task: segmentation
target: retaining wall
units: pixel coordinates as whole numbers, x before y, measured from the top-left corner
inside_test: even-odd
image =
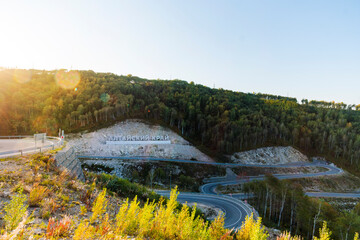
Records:
[[[76,155],[75,150],[71,147],[65,147],[65,148],[57,153],[55,157],[57,167],[61,167],[66,168],[68,171],[79,179],[83,181],[85,180],[85,179],[82,168],[81,169],[81,164],[79,160]]]

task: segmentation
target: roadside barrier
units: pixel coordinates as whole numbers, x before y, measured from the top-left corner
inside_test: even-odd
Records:
[[[49,144],[42,145],[41,147],[32,147],[13,149],[15,150],[4,151],[0,152],[0,158],[11,156],[23,155],[27,153],[42,152],[46,150],[52,149],[52,150],[62,145],[62,139],[58,137],[47,136],[46,139],[56,140],[51,142],[47,141]],[[3,139],[8,139],[12,140],[19,139],[34,138],[34,136],[32,135],[20,135],[16,136],[0,136],[0,140]]]

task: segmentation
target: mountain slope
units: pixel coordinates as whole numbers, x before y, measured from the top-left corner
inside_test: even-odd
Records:
[[[360,113],[359,108],[341,103],[302,100],[302,104],[298,104],[296,99],[262,94],[248,94],[219,89],[214,89],[177,80],[167,81],[143,79],[131,76],[119,76],[109,73],[96,73],[92,71],[68,71],[10,70],[0,71],[0,80],[2,84],[0,91],[0,135],[44,132],[56,134],[59,127],[69,132],[105,126],[126,118],[141,118],[161,123],[170,127],[195,144],[204,146],[211,151],[222,153],[230,153],[273,145],[291,145],[301,149],[304,153],[322,155],[353,172],[359,172],[360,146]],[[28,73],[20,76],[32,76],[21,82],[12,76],[20,71]]]

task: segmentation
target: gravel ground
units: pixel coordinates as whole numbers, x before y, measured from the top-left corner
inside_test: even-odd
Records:
[[[201,210],[204,214],[207,220],[213,220],[221,214],[224,214],[222,210],[213,206],[206,205],[199,203],[198,203],[191,202],[186,204],[191,208],[195,206],[196,206],[196,208]]]
[[[240,152],[236,153],[231,156],[232,161],[237,163],[254,164],[281,164],[295,162],[305,162],[309,161],[307,157],[303,154],[297,150],[292,147],[288,146],[289,147],[270,147],[260,148],[244,152]]]
[[[201,152],[180,136],[171,130],[157,125],[151,125],[139,120],[126,120],[111,127],[98,130],[94,132],[83,134],[77,134],[69,136],[69,145],[74,147],[79,154],[84,155],[120,156],[150,156],[162,158],[181,159],[190,159],[208,162],[214,161],[211,158]],[[121,145],[107,145],[106,141],[113,137],[128,136],[126,135],[137,136],[143,136],[147,135],[152,136],[168,136],[172,144],[145,145],[147,144]]]

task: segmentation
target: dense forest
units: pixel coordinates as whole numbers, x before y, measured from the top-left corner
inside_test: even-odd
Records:
[[[245,183],[244,191],[255,195],[249,200],[252,206],[254,206],[262,217],[267,226],[280,227],[289,230],[291,234],[300,235],[306,239],[313,239],[324,221],[327,221],[329,227],[332,231],[334,239],[344,239],[342,240],[354,239],[355,234],[360,228],[360,202],[350,211],[342,211],[338,210],[328,203],[320,199],[307,197],[304,193],[301,186],[290,181],[286,180],[282,181],[272,176],[267,176],[266,181]]]
[[[162,123],[176,130],[195,144],[220,153],[230,153],[270,145],[292,145],[306,153],[323,155],[354,172],[360,170],[360,106],[348,105],[341,103],[303,100],[298,104],[297,99],[263,94],[251,94],[211,88],[196,84],[178,80],[149,80],[131,76],[120,76],[110,73],[96,73],[92,71],[73,71],[61,70],[55,71],[4,69],[0,71],[0,135],[15,134],[28,134],[36,132],[45,132],[56,135],[59,127],[69,132],[103,126],[127,118],[141,118]]]

